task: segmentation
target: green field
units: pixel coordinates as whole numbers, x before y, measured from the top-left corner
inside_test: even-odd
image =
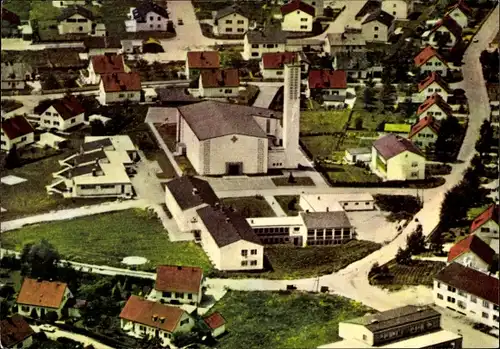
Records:
[[[300,199],[300,196],[296,195],[298,196],[275,196],[275,200],[279,203],[284,212],[289,216],[297,216],[300,209],[299,203]],[[290,204],[294,199],[295,201],[295,205],[290,205]],[[293,206],[293,208],[291,207],[289,206]]]
[[[134,209],[67,220],[27,226],[17,230],[2,233],[2,247],[8,249],[22,250],[24,244],[37,242],[45,238],[60,252],[64,259],[94,264],[102,264],[119,266],[122,259],[127,256],[141,256],[147,258],[150,262],[149,267],[153,268],[160,264],[168,264],[194,266],[198,266],[207,271],[211,269],[211,265],[207,257],[201,248],[193,242],[171,242],[160,221],[152,214],[140,209]]]
[[[350,110],[346,110],[336,111],[337,110],[325,111],[305,111],[301,112],[300,128],[300,132],[305,133],[328,132],[342,132],[345,126],[349,119]]]
[[[227,334],[220,338],[217,347],[222,349],[249,348],[269,349],[282,348],[314,348],[320,345],[341,340],[338,334],[338,324],[342,321],[363,315],[371,309],[358,303],[343,297],[318,294],[313,294],[294,292],[290,294],[283,294],[272,292],[246,292],[230,291],[214,306],[213,311],[218,311],[225,317]]]
[[[345,165],[328,165],[326,170],[326,174],[329,178],[332,183],[337,182],[353,182],[366,182],[375,183],[380,182],[380,178],[375,175],[366,169],[355,166]]]
[[[262,217],[272,217],[276,216],[275,212],[268,203],[263,197],[239,197],[237,198],[224,198],[221,200],[224,205],[232,207],[241,213],[246,218],[255,217],[253,218]]]

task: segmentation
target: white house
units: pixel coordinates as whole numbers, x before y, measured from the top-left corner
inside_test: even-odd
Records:
[[[345,150],[344,161],[348,164],[353,165],[357,163],[357,162],[370,163],[371,161],[371,154],[372,156],[371,148],[366,147],[364,148],[350,148]]]
[[[462,38],[462,29],[458,23],[454,19],[449,16],[445,16],[444,18],[437,22],[433,28],[428,32],[424,33],[423,38],[422,36],[423,41],[427,43],[436,48],[441,47],[450,49],[454,47]]]
[[[61,99],[51,101],[51,103],[38,112],[40,116],[39,122],[39,126],[50,129],[54,128],[62,131],[84,124],[85,120],[85,109],[75,96],[67,96]]]
[[[410,140],[424,152],[432,151],[435,150],[435,144],[437,140],[439,134],[440,126],[440,122],[432,116],[428,115],[419,120],[419,122],[412,127],[408,137]]]
[[[67,34],[86,34],[100,36],[105,36],[105,29],[102,33],[102,28],[99,26],[93,13],[85,8],[79,5],[68,7],[63,9],[62,13],[57,17],[58,25],[58,31],[60,35]],[[101,29],[98,32],[97,29]]]
[[[93,56],[90,60],[89,65],[87,69],[82,77],[86,84],[95,85],[99,84],[101,80],[101,75],[105,74],[122,73],[128,73],[132,70],[125,64],[123,55],[111,54],[105,54],[103,55],[99,55]]]
[[[21,90],[25,89],[26,85],[26,81],[31,81],[33,76],[33,72],[31,67],[25,63],[15,63],[6,61],[1,63],[1,90]]]
[[[437,53],[435,49],[431,46],[426,46],[414,59],[414,63],[416,67],[420,69],[420,74],[427,75],[432,72],[438,72],[442,76],[446,76],[448,71],[449,66],[442,56]]]
[[[244,38],[244,48],[242,56],[245,60],[254,59],[260,59],[264,53],[272,53],[285,52],[286,50],[287,36],[285,32],[278,30],[269,30],[265,31],[257,30],[247,32]]]
[[[458,263],[466,267],[475,269],[483,272],[487,272],[494,261],[495,252],[489,245],[474,234],[470,234],[467,238],[461,240],[451,247],[448,253],[447,263]]]
[[[198,93],[200,97],[213,98],[233,97],[237,97],[239,93],[239,85],[240,85],[238,69],[222,69],[218,70],[204,70],[200,72]]]
[[[263,269],[264,255],[264,248],[259,238],[242,215],[227,208],[220,206],[206,206],[196,210],[200,218],[199,224],[201,245],[216,269],[229,271],[234,270],[259,270]]]
[[[214,18],[213,31],[214,35],[244,35],[248,31],[249,25],[249,19],[241,10],[238,6],[233,5],[222,9],[216,12]]]
[[[86,0],[52,0],[52,4],[54,7],[63,8],[72,6],[77,5],[81,6],[85,6],[87,2]]]
[[[407,18],[410,11],[409,1],[407,0],[382,0],[381,5],[381,10],[391,15],[396,19],[405,19]]]
[[[191,51],[187,53],[185,69],[185,75],[188,80],[198,78],[201,71],[205,70],[218,69],[220,68],[220,59],[218,51]]]
[[[33,335],[35,332],[21,315],[17,314],[12,315],[1,320],[0,327],[0,348],[6,348],[27,349],[31,347],[33,342]]]
[[[126,101],[135,102],[141,102],[141,95],[142,87],[139,73],[135,72],[131,72],[127,73],[121,73],[101,74],[101,81],[99,87],[99,96],[98,98],[101,104],[122,103]]]
[[[1,150],[9,151],[14,145],[18,149],[23,147],[34,142],[34,129],[24,116],[20,115],[16,115],[7,119],[2,118],[1,123],[1,136],[0,138]]]
[[[466,267],[458,263],[452,263],[442,270],[434,277],[433,290],[433,296],[435,304],[441,307],[455,311],[460,314],[465,316],[471,320],[497,329],[499,328],[499,279],[495,277],[474,269]]]
[[[470,7],[466,4],[464,0],[459,0],[452,6],[451,6],[445,16],[449,16],[454,19],[458,23],[462,29],[469,26],[469,20],[472,16],[472,11]]]
[[[489,243],[491,239],[499,239],[499,208],[497,205],[493,204],[473,220],[470,229],[470,233],[476,235],[482,239]]]
[[[438,92],[435,92],[425,100],[418,108],[416,113],[418,118],[422,119],[427,116],[431,116],[437,120],[442,120],[448,117],[453,115],[453,110],[449,105],[441,96]]]
[[[285,65],[291,63],[300,61],[300,56],[298,52],[282,52],[280,53],[266,53],[262,55],[262,59],[260,63],[260,69],[263,79],[284,79],[284,69]]]
[[[131,8],[128,16],[128,20],[125,21],[125,27],[127,32],[156,31],[166,31],[169,18],[168,10],[151,1],[144,1],[139,3],[137,7]]]
[[[372,155],[371,168],[374,173],[385,180],[399,181],[425,179],[425,157],[418,147],[409,140],[392,134],[388,134],[374,142],[372,146]]]
[[[416,101],[422,102],[430,97],[435,94],[439,94],[443,100],[447,100],[452,91],[446,81],[436,72],[432,72],[432,73],[418,84],[417,90]]]
[[[46,315],[50,312],[55,312],[60,319],[61,315],[61,312],[67,301],[72,295],[66,283],[54,281],[50,281],[31,279],[26,277],[24,280],[16,300],[18,307],[18,313],[21,315],[31,317],[31,312],[35,311],[38,317],[42,317]]]
[[[226,322],[222,315],[218,312],[215,312],[210,315],[204,318],[203,320],[206,325],[210,330],[211,334],[213,338],[219,337],[221,335],[226,332],[226,328],[225,326]]]
[[[282,6],[280,10],[281,11],[282,19],[281,27],[283,31],[300,32],[312,32],[313,24],[315,16],[315,8],[312,6],[300,0],[293,0],[288,3]]]
[[[202,293],[203,271],[200,267],[176,266],[169,266],[163,265],[156,268],[156,281],[153,289],[148,296],[148,300],[164,303],[181,304],[190,304],[194,305],[200,303],[203,295]]]
[[[324,45],[323,50],[327,53],[331,55],[342,52],[362,52],[366,51],[366,40],[364,36],[361,28],[354,28],[346,27],[343,33],[328,33],[326,36]]]
[[[318,95],[322,96],[325,101],[327,96],[336,96],[340,97],[339,101],[342,103],[345,101],[347,88],[347,74],[341,70],[310,70],[308,76],[305,94],[307,98],[314,98]]]
[[[194,319],[182,309],[178,307],[166,305],[156,302],[146,300],[134,295],[132,295],[128,300],[120,314],[120,328],[129,335],[138,338],[159,338],[164,346],[171,345],[172,337],[174,333],[185,332],[190,332],[195,323]]]
[[[372,13],[368,14],[363,18],[362,23],[362,32],[366,42],[387,42],[389,34],[389,29],[395,17],[384,11],[380,10]]]

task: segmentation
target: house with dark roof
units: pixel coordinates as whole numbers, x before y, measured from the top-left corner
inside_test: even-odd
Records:
[[[483,324],[498,330],[499,326],[499,311],[500,299],[499,280],[497,276],[493,276],[488,273],[464,266],[458,263],[452,263],[443,269],[434,277],[433,286],[433,295],[434,303],[438,306],[452,310],[466,317],[474,322]]]
[[[162,304],[158,302],[150,301],[134,295],[132,295],[128,300],[121,312],[119,316],[121,329],[130,336],[141,338],[159,338],[163,346],[171,345],[173,334],[191,331],[195,323],[194,319],[185,311],[178,307]]]
[[[222,315],[218,312],[215,312],[210,315],[205,317],[203,320],[204,324],[208,327],[213,338],[215,338],[223,334],[226,330],[225,326],[226,322]]]
[[[324,346],[330,348],[442,348],[462,348],[462,336],[441,328],[441,314],[429,306],[417,306],[409,305],[404,307],[394,308],[386,311],[375,313],[368,313],[364,316],[339,322],[339,336],[344,340]]]
[[[157,31],[167,31],[167,26],[169,19],[169,14],[167,9],[150,0],[139,2],[137,7],[132,7],[127,15],[128,18],[125,22],[125,27],[127,32]]]
[[[213,18],[214,22],[213,27],[213,31],[214,35],[244,35],[248,31],[249,25],[249,19],[247,15],[245,15],[239,6],[233,4],[233,5],[221,9],[215,13]]]
[[[427,153],[435,150],[435,144],[437,140],[439,134],[440,126],[440,122],[432,116],[428,115],[419,120],[416,124],[412,126],[411,130],[408,136],[409,141],[410,140],[424,152]]]
[[[20,62],[12,62],[6,61],[1,63],[1,90],[21,90],[25,89],[26,85],[26,81],[31,81],[33,76],[33,68],[26,63]]]
[[[345,71],[341,70],[310,70],[307,81],[305,94],[307,98],[314,98],[319,95],[322,96],[324,103],[329,106],[332,105],[336,107],[344,107],[345,103],[347,87],[347,75]]]
[[[361,24],[362,32],[366,42],[387,42],[389,35],[389,29],[394,21],[394,17],[388,13],[380,9],[374,12],[368,14],[361,20]]]
[[[332,66],[334,70],[341,70],[346,72],[348,80],[354,81],[358,79],[365,79],[377,72],[382,72],[383,69],[379,57],[369,52],[359,51],[361,52],[337,52],[332,55]]]
[[[21,315],[17,314],[7,317],[0,322],[0,348],[31,348],[33,341],[33,337],[32,337],[35,332]]]
[[[127,101],[136,102],[140,102],[142,89],[141,81],[139,73],[135,72],[121,73],[113,73],[101,74],[101,80],[99,86],[99,95],[98,99],[102,105],[113,103],[118,103]]]
[[[490,244],[491,239],[499,239],[499,212],[500,208],[495,204],[493,204],[480,214],[472,221],[470,229],[470,233],[476,235]]]
[[[203,271],[200,267],[162,265],[157,267],[156,272],[156,281],[153,289],[147,298],[149,300],[164,303],[197,305],[201,302],[202,298]]]
[[[393,134],[388,134],[375,141],[372,146],[372,153],[371,168],[373,172],[384,180],[400,181],[425,179],[425,159],[424,155],[421,151],[412,141]]]
[[[424,33],[422,37],[422,42],[427,43],[435,48],[446,48],[450,49],[454,47],[458,43],[462,40],[462,28],[453,18],[449,16],[445,16],[435,24],[433,28],[429,31]]]
[[[281,52],[277,53],[267,53],[263,54],[259,65],[262,76],[265,79],[284,79],[284,68],[285,64],[289,64],[295,62],[300,62],[300,56],[298,52]]]
[[[66,283],[55,281],[49,281],[38,279],[31,279],[26,277],[23,282],[17,297],[16,302],[18,306],[18,313],[21,315],[31,317],[31,313],[34,311],[39,318],[45,315],[49,312],[55,312],[59,319],[62,315],[62,310],[66,303],[72,296],[72,294]]]
[[[239,94],[239,85],[240,87],[239,73],[238,69],[219,69],[203,70],[200,74],[197,93],[199,97],[212,98],[216,98],[237,97]]]
[[[86,34],[96,36],[105,36],[105,28],[103,32],[102,29],[103,23],[98,23],[98,19],[91,11],[84,7],[78,5],[74,5],[63,9],[61,13],[57,18],[58,24],[58,31],[60,35],[67,34]],[[97,32],[98,24],[100,24],[99,28],[99,32]]]
[[[424,101],[428,98],[435,94],[439,94],[443,100],[447,100],[449,95],[452,94],[452,90],[450,88],[448,84],[441,76],[438,72],[432,72],[418,84],[417,89],[416,101]]]
[[[101,75],[105,74],[122,73],[127,73],[131,71],[129,67],[125,63],[123,55],[113,54],[105,54],[103,55],[98,55],[91,57],[89,65],[87,71],[82,72],[82,77],[86,84],[92,85],[96,85],[100,83],[101,79]]]
[[[6,119],[4,118],[0,121],[1,131],[1,135],[0,139],[1,149],[2,150],[8,151],[15,146],[17,150],[18,149],[28,145],[34,143],[34,129],[25,117],[21,115],[17,115]]]
[[[469,21],[473,15],[472,9],[466,4],[465,0],[458,0],[454,5],[450,6],[448,10],[445,15],[451,17],[463,29],[469,26]]]
[[[16,37],[20,35],[19,27],[21,23],[18,15],[11,11],[7,9],[2,7],[1,16],[1,38],[8,37]]]
[[[448,71],[448,65],[445,59],[431,46],[426,46],[414,59],[414,63],[416,67],[420,69],[420,74],[427,75],[434,71],[439,73],[442,76],[446,76]]]
[[[312,6],[301,0],[292,0],[280,8],[282,19],[281,27],[283,31],[298,32],[311,32],[313,27],[316,9]]]
[[[66,96],[61,99],[53,100],[38,110],[35,111],[40,115],[39,123],[40,127],[51,129],[54,128],[62,131],[84,124],[85,120],[85,109],[75,96],[71,95],[72,96]]]
[[[218,51],[191,51],[187,53],[185,69],[185,73],[187,80],[197,78],[202,70],[220,69],[220,59]]]
[[[431,116],[437,120],[442,120],[450,116],[453,116],[453,111],[451,107],[443,98],[438,92],[435,92],[430,96],[418,107],[416,115],[420,120],[427,116]]]
[[[287,36],[286,32],[282,31],[281,28],[269,28],[261,30],[251,30],[246,33],[244,39],[244,48],[242,56],[245,60],[254,59],[260,59],[264,53],[278,53],[286,51]]]
[[[470,234],[469,236],[454,244],[448,252],[447,263],[458,263],[466,267],[475,269],[480,271],[487,272],[494,261],[495,252],[489,245],[474,234]]]

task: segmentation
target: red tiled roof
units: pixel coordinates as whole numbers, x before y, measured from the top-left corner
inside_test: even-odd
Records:
[[[95,73],[100,74],[120,73],[125,72],[125,67],[124,60],[122,55],[115,55],[109,54],[107,55],[100,55],[92,57],[92,61],[91,62]]]
[[[458,263],[452,263],[440,271],[435,277],[435,279],[458,289],[493,303],[499,306],[499,279],[476,270],[472,268],[468,268]]]
[[[393,134],[388,134],[381,138],[380,138],[373,143],[373,147],[378,151],[383,158],[387,160],[405,151],[409,151],[418,155],[423,156],[422,152],[409,140]]]
[[[424,64],[430,59],[433,57],[436,57],[447,66],[447,62],[443,59],[443,57],[437,53],[435,49],[431,46],[428,46],[422,50],[414,59],[414,64],[418,67],[422,66]]]
[[[450,89],[446,81],[443,80],[441,76],[438,72],[432,72],[430,75],[418,84],[418,92],[422,91],[434,82],[437,82],[442,88],[448,92],[450,92]]]
[[[30,123],[26,119],[23,115],[17,115],[10,118],[1,121],[1,127],[7,137],[11,140],[34,132],[34,130]]]
[[[474,219],[471,225],[470,231],[473,233],[480,227],[485,223],[489,221],[490,220],[492,220],[498,224],[499,222],[499,208],[497,205],[493,204],[487,209]]]
[[[446,16],[441,19],[441,20],[437,22],[430,32],[434,32],[438,29],[443,26],[448,29],[448,30],[457,40],[457,41],[461,40],[462,33],[462,29],[458,23],[452,18],[450,16]]]
[[[190,69],[218,69],[220,66],[220,61],[219,52],[215,51],[193,51],[187,53],[187,57],[188,65]]]
[[[280,53],[266,53],[262,55],[262,61],[264,69],[283,69],[285,64],[290,64],[288,63],[296,62],[298,58],[298,54],[295,52],[282,52]]]
[[[62,99],[55,101],[53,105],[52,105],[65,121],[69,119],[85,112],[85,110],[83,106],[78,100],[75,96],[67,96]]]
[[[2,7],[1,15],[1,19],[2,21],[6,21],[13,25],[20,25],[20,19],[18,15],[13,12],[6,9],[7,8]]]
[[[343,89],[347,88],[347,75],[345,71],[339,70],[334,71],[332,70],[310,70],[308,80],[310,89],[317,88],[330,88]]]
[[[453,111],[452,110],[452,109],[449,105],[438,93],[434,93],[434,94],[428,97],[418,108],[417,112],[417,116],[420,116],[422,114],[432,106],[435,104],[444,112],[445,112],[447,116],[451,116]]]
[[[450,7],[448,12],[446,13],[448,14],[452,11],[457,8],[461,10],[466,16],[471,16],[472,14],[472,9],[466,4],[464,0],[459,0],[458,2]]]
[[[415,135],[425,128],[428,127],[437,135],[439,131],[440,125],[440,123],[431,116],[425,116],[425,117],[421,119],[418,123],[413,126],[410,133],[408,137],[410,139]]]
[[[204,317],[204,322],[207,324],[210,329],[216,329],[220,327],[226,323],[225,319],[222,316],[219,312],[216,312],[212,314],[205,318]]]
[[[139,91],[142,89],[140,77],[139,73],[135,72],[129,73],[121,73],[105,74],[101,75],[101,80],[103,84],[105,92],[135,91]]]
[[[149,301],[136,296],[132,295],[128,300],[125,306],[122,310],[119,317],[123,319],[142,324],[148,326],[161,329],[171,333],[175,331],[182,316],[185,312],[181,308],[162,304],[157,302]]]
[[[50,308],[59,308],[63,300],[64,294],[67,288],[67,284],[61,282],[30,279],[31,278],[25,278],[18,296],[17,299],[17,303]]]
[[[203,276],[203,272],[201,268],[196,267],[176,266],[164,266],[157,266],[157,274],[155,286],[155,289],[159,291],[181,292],[198,293],[199,291]]]
[[[218,87],[239,87],[240,82],[238,69],[225,69],[217,70],[204,70],[200,72],[202,86],[205,88]]]
[[[312,6],[299,0],[294,0],[282,6],[281,7],[281,12],[283,16],[284,16],[292,12],[299,10],[308,14],[314,17],[315,13],[315,8]]]
[[[481,239],[475,235],[471,234],[466,238],[453,245],[449,252],[447,261],[451,262],[464,253],[471,251],[489,265],[493,262],[493,258],[496,252],[486,243]]]
[[[33,335],[35,332],[21,315],[16,314],[1,321],[0,326],[0,342],[2,348],[14,348],[16,344],[17,344],[25,340],[29,337]]]

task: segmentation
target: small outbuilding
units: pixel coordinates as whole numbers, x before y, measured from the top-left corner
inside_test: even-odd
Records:
[[[222,315],[218,312],[216,312],[203,319],[204,323],[208,326],[211,332],[212,337],[216,338],[217,337],[223,334],[226,330],[225,326],[226,322]]]

